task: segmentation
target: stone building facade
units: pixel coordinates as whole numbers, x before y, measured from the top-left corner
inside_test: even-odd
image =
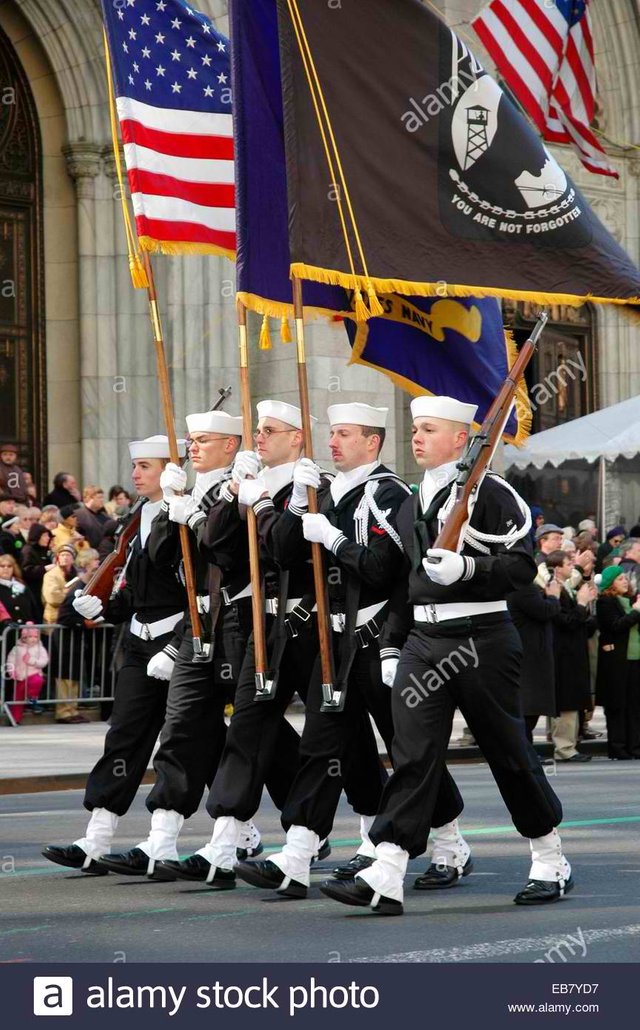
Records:
[[[86,482],[110,483],[127,480],[126,440],[161,431],[161,417],[145,292],[131,288],[109,128],[99,0],[0,0],[0,219],[0,387],[7,402],[0,417],[0,434],[19,440],[23,459],[41,480],[64,468]],[[235,394],[227,410],[239,410],[233,265],[224,258],[159,258],[154,261],[161,303],[178,427],[187,411],[210,407],[221,386],[232,385]],[[555,310],[550,361],[564,346],[584,352],[590,383],[576,385],[564,408],[540,414],[552,421],[640,393],[640,352],[637,327],[616,309]],[[385,458],[402,473],[410,467],[407,446],[407,399],[376,371],[348,365],[349,351],[343,326],[318,321],[308,328],[310,403],[321,421],[317,431],[317,454],[326,459],[326,404],[358,398],[392,409]],[[640,144],[640,17],[635,0],[609,0],[592,4],[602,107],[599,126],[615,142]],[[586,174],[571,152],[559,147],[558,156],[614,235],[640,264],[640,150],[611,146],[611,155],[621,172],[619,181]],[[251,319],[253,393],[295,400],[297,392],[293,347],[276,342],[271,352],[257,352],[258,319]],[[480,0],[442,0],[437,4],[451,25],[472,35],[467,23],[481,5]],[[225,0],[200,0],[199,5],[226,32],[228,21]],[[504,313],[524,333],[534,312],[513,304]],[[19,296],[5,301],[2,283],[16,277]],[[19,103],[4,104],[3,88],[15,86]]]

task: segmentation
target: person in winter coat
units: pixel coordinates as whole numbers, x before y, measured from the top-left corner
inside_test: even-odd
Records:
[[[83,672],[91,669],[93,662],[95,635],[93,631],[78,625],[78,616],[72,605],[77,593],[82,590],[99,564],[98,553],[93,549],[87,549],[79,554],[76,560],[77,576],[68,582],[65,597],[59,609],[57,621],[62,630],[55,630],[52,638],[53,650],[52,662],[56,686],[56,696],[61,702],[56,707],[56,722],[74,724],[85,723],[89,721],[85,716],[80,714],[77,701],[80,693],[80,682]]]
[[[559,610],[561,587],[558,581],[545,570],[539,569],[538,575],[533,583],[507,595],[507,606],[522,641],[523,655],[520,676],[523,712],[528,740],[533,743],[533,730],[542,715],[554,717],[557,711],[556,702],[553,636],[553,621]]]
[[[0,601],[9,614],[12,623],[24,625],[28,622],[36,622],[37,610],[31,594],[25,586],[21,570],[16,560],[10,555],[0,554]]]
[[[37,622],[41,622],[43,614],[42,592],[43,580],[46,573],[55,567],[51,547],[52,534],[44,525],[37,523],[30,528],[28,542],[22,552],[22,571],[24,580],[32,595],[37,609]]]
[[[60,508],[78,503],[81,499],[81,495],[74,476],[66,472],[60,472],[55,475],[53,482],[53,490],[44,497],[43,502],[43,506],[54,505]]]
[[[591,756],[580,753],[577,747],[581,711],[591,708],[591,689],[588,642],[596,629],[596,621],[591,612],[591,602],[595,595],[595,585],[586,582],[576,590],[571,584],[572,564],[565,552],[559,550],[547,555],[545,563],[561,586],[558,610],[553,617],[557,715],[552,724],[552,737],[554,744],[554,759],[559,762],[588,762]]]
[[[596,605],[596,613],[600,631],[596,685],[596,702],[604,706],[607,728],[609,758],[615,760],[640,758],[640,594],[632,601],[629,596],[630,581],[626,572],[618,566],[611,565],[604,569],[598,580],[599,596]]]
[[[59,609],[65,597],[69,581],[77,575],[74,565],[76,551],[72,544],[65,544],[56,551],[53,568],[46,572],[43,578],[42,591],[42,599],[44,603],[44,622],[50,624],[56,623]]]
[[[78,515],[81,505],[74,503],[60,509],[61,522],[53,533],[53,538],[54,550],[56,553],[65,544],[71,544],[77,552],[90,546],[87,540],[78,529]]]
[[[36,704],[45,681],[43,671],[50,659],[41,639],[39,630],[28,624],[21,631],[19,640],[7,656],[7,673],[14,681],[14,691],[11,713],[14,720],[18,725],[22,722],[27,700],[34,712],[39,713],[43,709]]]

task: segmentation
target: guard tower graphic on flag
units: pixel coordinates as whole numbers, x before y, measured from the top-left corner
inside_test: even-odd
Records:
[[[487,132],[489,109],[479,104],[467,109],[467,145],[463,168],[465,170],[472,166],[489,147]]]

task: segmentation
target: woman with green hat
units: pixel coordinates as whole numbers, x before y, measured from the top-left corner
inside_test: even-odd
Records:
[[[630,580],[619,565],[609,565],[595,579],[599,592],[596,611],[600,632],[596,687],[596,701],[604,706],[607,728],[609,759],[620,760],[640,757],[640,594],[633,603],[629,597]]]

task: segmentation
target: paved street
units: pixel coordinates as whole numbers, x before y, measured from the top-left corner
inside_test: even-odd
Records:
[[[384,920],[365,911],[345,909],[323,898],[315,885],[329,873],[336,859],[347,859],[352,852],[357,823],[343,801],[332,834],[334,854],[313,876],[314,885],[306,902],[293,902],[244,885],[222,895],[186,884],[161,884],[125,877],[88,878],[50,865],[39,855],[42,843],[69,842],[81,835],[86,821],[78,791],[0,797],[0,961],[24,962],[60,959],[71,962],[165,961],[328,962],[388,961],[463,962],[637,962],[640,958],[640,859],[637,854],[640,828],[640,763],[614,763],[598,757],[586,766],[561,769],[553,781],[565,804],[565,848],[573,864],[577,887],[564,902],[542,909],[516,908],[510,899],[525,880],[528,869],[526,846],[512,829],[487,767],[479,764],[452,767],[466,801],[464,825],[474,852],[476,872],[453,891],[423,894],[407,889],[405,918]],[[145,836],[148,819],[142,795],[121,825],[117,846],[129,847]],[[210,832],[208,816],[201,812],[188,823],[180,841],[183,855],[201,845]],[[273,847],[281,838],[277,814],[266,797],[258,820],[267,844]],[[412,874],[424,868],[424,859],[411,863]]]

